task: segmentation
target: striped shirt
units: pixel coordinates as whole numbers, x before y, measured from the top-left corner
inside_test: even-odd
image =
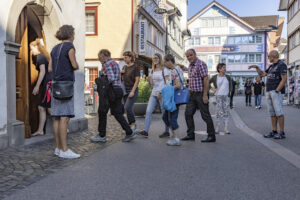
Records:
[[[111,59],[109,59],[101,64],[105,73],[109,81],[111,81],[113,85],[117,86],[121,86],[121,78],[120,69],[118,63],[117,63]]]
[[[208,76],[208,71],[206,63],[197,58],[195,62],[190,64],[189,67],[188,71],[189,83],[189,90],[193,92],[203,92],[204,85],[203,80],[204,77]]]

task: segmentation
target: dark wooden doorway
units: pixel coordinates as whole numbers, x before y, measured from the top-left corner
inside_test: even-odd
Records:
[[[21,45],[19,54],[16,58],[16,112],[17,120],[23,121],[25,125],[25,137],[28,138],[30,137],[31,133],[35,132],[38,128],[39,118],[38,105],[40,98],[40,94],[35,96],[31,94],[32,92],[37,80],[38,76],[38,72],[34,64],[34,57],[30,53],[29,44],[37,38],[43,38],[43,41],[46,41],[43,33],[41,21],[35,12],[34,7],[26,6],[23,10],[19,17],[16,29],[16,43],[20,43]]]

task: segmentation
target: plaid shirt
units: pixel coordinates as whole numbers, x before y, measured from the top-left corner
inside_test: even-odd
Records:
[[[203,92],[203,86],[204,88],[203,79],[204,77],[208,76],[208,71],[206,63],[197,58],[195,62],[190,64],[189,67],[188,71],[189,83],[189,90],[193,92]]]
[[[107,76],[108,80],[112,82],[113,85],[117,86],[121,86],[121,77],[119,65],[114,61],[112,59],[108,59],[108,60],[102,63],[103,70]]]

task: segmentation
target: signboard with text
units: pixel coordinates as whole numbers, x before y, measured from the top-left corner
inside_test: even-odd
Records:
[[[147,21],[145,20],[140,20],[139,33],[139,54],[141,55],[145,55],[146,51],[146,34],[147,30],[146,29],[147,25]]]

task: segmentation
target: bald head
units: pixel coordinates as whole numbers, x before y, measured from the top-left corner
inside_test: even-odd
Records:
[[[270,63],[276,63],[279,59],[279,54],[277,50],[274,50],[270,51],[268,56]]]

